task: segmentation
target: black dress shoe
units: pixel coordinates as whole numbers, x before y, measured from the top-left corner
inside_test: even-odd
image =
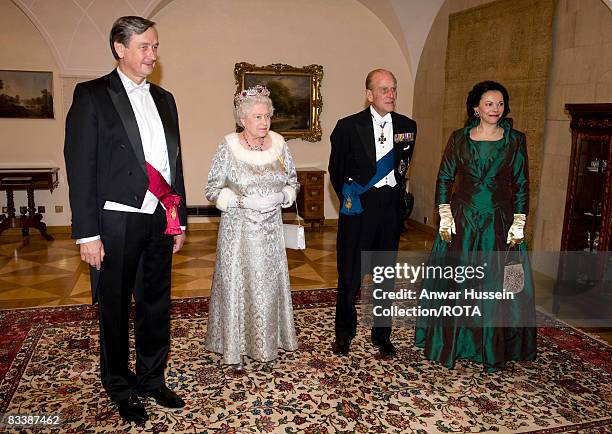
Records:
[[[379,348],[379,351],[382,357],[392,357],[396,355],[396,350],[390,339],[382,339],[382,340],[372,337],[372,343]]]
[[[179,397],[176,393],[164,385],[157,388],[149,391],[145,391],[139,392],[139,396],[144,397],[150,397],[154,398],[157,403],[161,406],[169,408],[181,408],[185,406],[185,403],[183,399]]]
[[[130,422],[134,422],[138,424],[142,424],[148,420],[148,415],[144,406],[137,396],[134,395],[122,400],[116,402],[119,412],[120,416],[125,420]]]
[[[350,341],[339,341],[337,340],[332,343],[332,352],[336,355],[343,356],[348,355],[350,348]]]

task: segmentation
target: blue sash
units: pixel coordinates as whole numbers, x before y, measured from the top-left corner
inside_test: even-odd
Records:
[[[344,198],[340,213],[346,215],[355,215],[363,212],[359,196],[367,191],[393,170],[394,164],[394,150],[393,148],[377,162],[376,165],[376,173],[364,187],[355,182],[347,183],[343,183],[342,192]]]

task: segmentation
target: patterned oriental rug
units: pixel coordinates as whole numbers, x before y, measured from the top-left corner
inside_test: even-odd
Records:
[[[398,349],[398,357],[388,361],[379,359],[364,327],[360,327],[348,358],[334,357],[329,349],[333,335],[335,290],[314,290],[294,292],[295,316],[301,349],[292,353],[283,353],[275,365],[267,366],[249,360],[242,374],[220,365],[218,356],[204,350],[208,299],[202,298],[173,300],[172,350],[167,381],[169,387],[180,391],[188,404],[182,410],[170,410],[159,407],[150,399],[147,404],[151,418],[145,426],[137,428],[123,423],[102,390],[98,373],[98,332],[96,307],[82,305],[67,307],[0,311],[0,413],[17,414],[60,414],[64,424],[55,432],[161,432],[236,433],[253,432],[314,433],[337,432],[388,433],[484,432],[593,433],[612,432],[612,347],[576,330],[548,320],[551,326],[539,329],[539,358],[533,363],[514,363],[503,373],[487,374],[476,364],[461,361],[452,371],[423,359],[421,350],[413,347],[413,329],[395,329],[393,337]],[[39,432],[48,432],[54,429],[39,425]]]

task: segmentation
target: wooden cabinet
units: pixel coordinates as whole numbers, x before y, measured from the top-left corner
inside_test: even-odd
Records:
[[[612,103],[604,104],[567,104],[566,108],[571,115],[572,147],[566,204],[561,246],[561,251],[610,251],[612,243],[612,146]]]
[[[306,223],[310,223],[312,229],[317,222],[320,231],[325,219],[324,206],[324,177],[325,171],[317,168],[297,168],[297,174],[300,185],[300,190],[297,199],[297,204],[300,215]]]
[[[565,106],[571,117],[572,144],[566,202],[557,277],[553,297],[553,312],[559,313],[563,306],[570,309],[572,318],[588,319],[593,325],[605,318],[612,319],[612,288],[610,284],[610,274],[612,270],[612,256],[609,252],[612,246],[612,102],[603,104],[569,104]]]

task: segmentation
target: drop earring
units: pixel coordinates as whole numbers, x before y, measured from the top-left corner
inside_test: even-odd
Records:
[[[477,118],[479,118],[480,115],[478,111],[475,110],[474,112],[474,116]]]

